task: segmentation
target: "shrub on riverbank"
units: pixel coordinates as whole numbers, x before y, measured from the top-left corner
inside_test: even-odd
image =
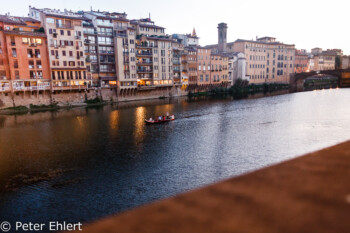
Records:
[[[89,105],[92,104],[99,104],[103,103],[102,99],[98,97],[97,97],[93,99],[89,99],[85,100],[85,103]]]
[[[57,103],[53,103],[55,104],[44,105],[46,104],[36,105],[30,104],[30,109],[32,110],[47,109],[51,109],[58,108],[58,107]]]
[[[2,109],[2,110],[7,111],[5,110],[20,111],[28,111],[28,108],[25,106],[18,106],[14,107],[10,107]]]
[[[234,85],[228,88],[222,87],[215,87],[211,89],[207,92],[199,92],[195,93],[189,92],[188,96],[190,97],[205,96],[210,96],[223,97],[229,95],[233,97],[235,98],[233,99],[240,99],[248,97],[249,95],[253,95],[259,93],[264,93],[277,91],[281,90],[285,90],[289,89],[289,85],[287,84],[272,83],[266,84],[268,83],[258,84],[251,84],[246,80],[238,79]]]

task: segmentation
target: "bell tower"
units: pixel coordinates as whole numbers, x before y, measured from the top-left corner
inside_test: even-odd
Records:
[[[228,28],[226,23],[222,23],[218,24],[218,52],[226,52],[227,38],[227,28]]]

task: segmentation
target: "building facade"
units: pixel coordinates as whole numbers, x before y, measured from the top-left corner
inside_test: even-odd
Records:
[[[244,53],[246,58],[247,64],[247,68],[246,75],[250,77],[250,83],[289,83],[290,74],[294,73],[295,50],[295,46],[277,42],[275,38],[271,37],[262,37],[264,38],[259,38],[255,41],[251,40],[236,40],[233,46],[235,51]]]
[[[83,24],[82,26],[83,16],[67,10],[63,11],[50,9],[38,9],[33,7],[29,7],[29,16],[34,19],[40,21],[42,26],[44,29],[47,37],[49,49],[48,48],[51,71],[51,76],[53,91],[72,90],[85,90],[88,86],[92,85],[92,77],[87,74],[86,62],[84,50]]]
[[[48,59],[46,36],[42,29],[39,21],[26,17],[15,17],[8,15],[0,15],[0,92],[4,92],[6,93],[13,92],[17,95],[23,95],[27,92],[42,94],[43,91],[50,90],[50,67]]]
[[[310,70],[309,63],[309,57],[305,50],[296,50],[295,55],[294,72],[296,73],[300,73],[307,72]]]
[[[335,69],[335,65],[336,57],[339,51],[337,50],[328,50],[324,51],[320,48],[315,48],[311,50],[310,62],[309,67],[310,65],[310,71],[316,71],[329,70],[333,70]]]

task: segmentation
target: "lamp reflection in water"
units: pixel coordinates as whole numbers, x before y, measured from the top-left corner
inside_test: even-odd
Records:
[[[114,130],[113,131],[117,130],[118,126],[119,116],[119,111],[117,110],[113,110],[115,111],[111,111],[109,115],[109,123],[110,129]]]
[[[164,115],[168,112],[171,116],[173,113],[174,105],[172,104],[166,104],[164,105],[157,105],[155,109],[156,116],[160,115]]]
[[[137,144],[141,143],[143,141],[145,132],[144,133],[145,128],[144,130],[145,125],[144,120],[146,117],[146,108],[144,107],[139,107],[135,109],[135,121],[134,140],[136,143]]]

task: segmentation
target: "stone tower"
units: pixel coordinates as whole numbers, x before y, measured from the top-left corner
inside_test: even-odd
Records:
[[[218,25],[218,52],[226,52],[227,38],[227,24],[225,23],[221,23],[219,24]]]

